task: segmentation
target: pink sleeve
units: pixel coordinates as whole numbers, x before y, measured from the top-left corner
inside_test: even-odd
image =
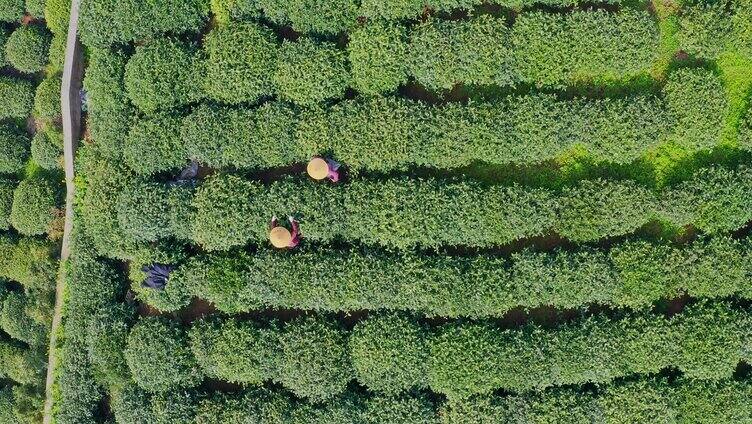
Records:
[[[295,247],[299,244],[300,240],[300,236],[299,225],[297,221],[292,219],[291,223],[292,229],[292,237],[291,241],[289,245],[291,247]]]
[[[331,170],[331,168],[328,175],[328,177],[331,181],[335,183],[339,181],[339,172],[335,170]]]

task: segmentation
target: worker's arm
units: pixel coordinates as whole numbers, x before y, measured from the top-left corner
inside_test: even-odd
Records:
[[[279,225],[278,220],[279,219],[275,216],[274,215],[269,224],[269,230],[270,230],[277,227]]]

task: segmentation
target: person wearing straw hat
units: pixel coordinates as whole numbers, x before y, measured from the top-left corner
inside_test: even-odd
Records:
[[[338,182],[340,178],[339,167],[340,169],[341,164],[328,158],[314,157],[309,162],[307,166],[307,171],[310,177],[316,180],[323,180],[327,178],[331,180],[334,183]]]
[[[299,224],[292,216],[288,217],[292,230],[291,231],[280,225],[276,216],[274,216],[270,223],[270,228],[269,237],[273,246],[280,249],[291,248],[295,248],[300,242],[300,235]]]

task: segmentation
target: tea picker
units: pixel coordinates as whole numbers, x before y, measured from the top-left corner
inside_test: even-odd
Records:
[[[280,225],[276,215],[271,219],[270,225],[269,238],[273,246],[280,249],[293,248],[297,246],[300,242],[300,238],[301,236],[298,223],[292,216],[288,217],[292,231]]]
[[[142,283],[142,287],[147,288],[151,288],[157,290],[163,290],[169,280],[169,276],[174,268],[169,265],[155,263],[151,265],[145,266],[140,270],[146,274],[146,278]]]
[[[318,157],[315,157],[310,160],[307,166],[307,172],[311,178],[321,181],[327,178],[334,183],[338,182],[340,178],[340,173],[339,171],[341,164],[331,159]]]

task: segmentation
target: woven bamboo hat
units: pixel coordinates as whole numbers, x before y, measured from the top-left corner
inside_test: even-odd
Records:
[[[281,226],[277,226],[270,231],[269,237],[271,242],[274,247],[279,248],[284,248],[288,247],[292,239],[292,235],[289,230]]]
[[[314,158],[307,164],[307,171],[310,176],[314,179],[319,180],[326,178],[329,172],[329,168],[327,163],[324,159],[320,158]]]

